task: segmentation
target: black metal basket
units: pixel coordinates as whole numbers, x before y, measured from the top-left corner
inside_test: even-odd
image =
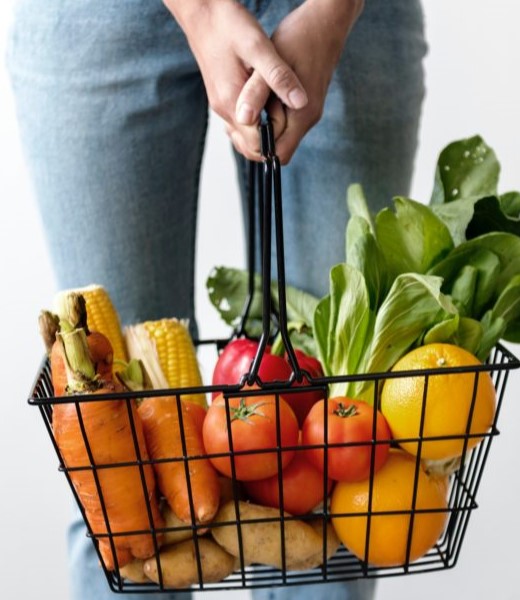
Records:
[[[230,421],[229,399],[238,396],[245,397],[268,393],[275,397],[278,417],[280,399],[291,387],[291,393],[319,388],[326,396],[329,383],[354,381],[369,381],[374,383],[374,424],[379,391],[385,379],[396,377],[425,377],[423,412],[427,398],[428,382],[431,377],[457,373],[472,373],[474,378],[473,406],[475,401],[477,385],[482,372],[490,372],[496,391],[497,404],[493,423],[489,431],[479,434],[480,443],[466,453],[471,438],[470,427],[473,408],[470,408],[466,433],[459,436],[463,441],[462,457],[449,478],[448,503],[442,510],[446,514],[447,524],[440,538],[430,550],[419,559],[410,562],[412,536],[417,516],[421,511],[415,507],[420,454],[418,458],[411,506],[406,511],[366,512],[366,535],[365,556],[357,557],[342,546],[328,559],[326,541],[327,525],[333,517],[350,518],[361,515],[332,513],[327,498],[327,460],[323,480],[323,500],[319,508],[306,515],[293,517],[283,511],[283,487],[281,483],[281,456],[288,448],[282,447],[279,421],[277,427],[277,445],[269,451],[277,453],[279,486],[282,505],[276,517],[249,520],[240,517],[239,501],[243,498],[239,482],[232,477],[232,498],[238,518],[230,521],[214,521],[201,527],[194,520],[179,528],[190,531],[195,550],[196,575],[192,589],[208,591],[216,590],[311,584],[427,572],[451,568],[456,564],[471,514],[477,506],[476,498],[493,437],[498,436],[497,422],[510,370],[520,366],[519,360],[500,344],[494,349],[486,364],[477,366],[314,378],[300,368],[287,331],[281,200],[280,167],[274,149],[271,128],[268,123],[261,126],[263,162],[257,171],[261,174],[255,182],[256,167],[251,167],[250,188],[259,192],[264,318],[258,351],[249,370],[239,384],[112,394],[80,395],[60,398],[54,397],[48,360],[43,361],[28,403],[38,408],[58,457],[60,469],[67,478],[98,554],[110,588],[115,592],[123,593],[172,591],[162,577],[158,535],[178,528],[155,528],[148,505],[150,528],[145,531],[111,532],[98,474],[103,470],[130,466],[140,470],[143,493],[147,497],[143,467],[155,461],[141,459],[131,404],[136,398],[150,396],[172,396],[176,398],[181,423],[181,402],[187,394],[222,392],[226,402],[228,425]],[[107,400],[126,402],[132,430],[136,457],[134,462],[114,464],[95,464],[82,421],[81,407],[86,403]],[[140,535],[144,533],[153,536],[159,580],[137,583],[123,577],[119,569],[107,570],[97,544],[101,538],[109,539],[114,554],[114,543],[120,535]],[[262,382],[258,376],[259,366],[272,332],[272,316],[270,296],[271,258],[271,206],[274,198],[279,313],[274,316],[294,374],[287,382]],[[397,513],[409,516],[405,560],[397,566],[376,567],[369,564],[370,528],[374,518]],[[233,528],[237,535],[239,551],[233,572],[221,581],[209,582],[204,580],[204,567],[200,550],[200,535],[222,527]],[[287,562],[285,529],[290,520],[317,520],[323,537],[321,565],[307,570],[292,570]],[[52,424],[53,408],[58,403],[75,403],[90,463],[81,467],[67,468],[54,437]],[[246,563],[243,545],[243,528],[249,524],[262,521],[278,523],[281,553],[279,568]],[[106,532],[92,531],[71,479],[72,471],[81,469],[92,471],[105,516]],[[245,324],[254,292],[255,248],[255,200],[253,191],[250,195],[249,294],[240,325],[231,337],[245,335]],[[372,464],[369,479],[371,496],[376,445],[383,442],[374,437],[367,445],[371,448]],[[189,465],[196,457],[187,455],[185,450],[185,456],[170,461],[183,461],[190,492]],[[224,340],[204,340],[196,343],[214,345],[216,355],[231,338]],[[294,380],[308,379],[309,387],[293,388]],[[422,435],[406,441],[416,441],[420,447],[428,438]],[[230,455],[232,468],[236,457],[229,434]],[[391,443],[397,447],[402,440],[394,439]],[[193,500],[190,495],[191,514],[194,515]],[[184,434],[181,430],[182,444],[186,449]],[[255,384],[261,389],[251,388],[249,384]],[[327,442],[319,447],[325,450]]]

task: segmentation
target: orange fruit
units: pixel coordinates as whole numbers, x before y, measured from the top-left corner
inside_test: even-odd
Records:
[[[405,564],[410,523],[413,529],[410,548],[409,563],[417,560],[431,549],[444,531],[448,515],[447,506],[448,479],[428,476],[421,466],[418,471],[417,491],[415,509],[426,512],[415,513],[411,522],[416,464],[416,458],[398,449],[392,449],[384,466],[374,475],[372,497],[371,514],[368,518],[370,480],[337,483],[333,491],[331,501],[331,514],[355,513],[361,516],[332,517],[332,524],[338,536],[346,548],[361,560],[365,560],[367,525],[370,520],[368,551],[368,563],[377,567],[391,567]],[[379,514],[387,511],[405,511],[398,514]]]
[[[492,425],[496,408],[496,391],[488,371],[480,371],[473,409],[471,414],[477,372],[447,373],[428,377],[422,436],[444,438],[422,442],[421,459],[442,460],[461,456],[464,448],[464,438],[467,437],[467,451],[476,445]],[[399,439],[419,438],[425,388],[425,375],[386,379],[381,392],[381,410],[387,420],[394,438],[402,448],[414,455],[418,454],[419,444],[415,441],[399,443]],[[401,358],[391,370],[397,371],[480,365],[480,361],[470,353],[454,344],[432,343],[414,349]],[[471,418],[469,430],[467,421]],[[473,436],[468,438],[467,431]]]

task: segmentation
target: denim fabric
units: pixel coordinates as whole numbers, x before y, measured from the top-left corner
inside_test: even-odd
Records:
[[[67,288],[98,282],[108,287],[125,323],[173,314],[194,319],[193,289],[197,203],[200,169],[207,125],[208,106],[202,80],[183,34],[159,0],[18,0],[7,58],[17,105],[21,137],[59,288]],[[365,10],[353,32],[331,84],[322,119],[305,138],[291,162],[282,172],[287,282],[319,295],[326,291],[330,266],[344,259],[344,236],[347,217],[345,198],[348,183],[361,181],[373,211],[388,203],[392,196],[409,192],[424,88],[422,62],[426,50],[419,0],[366,0]],[[69,531],[72,598],[76,600],[100,600],[112,598],[83,525],[77,517]],[[252,592],[255,600],[293,598],[370,600],[375,592],[373,580]],[[282,17],[304,0],[251,0],[242,2],[257,15],[267,32],[272,32]],[[245,162],[237,156],[239,186],[245,192]],[[155,594],[129,597],[152,600]]]

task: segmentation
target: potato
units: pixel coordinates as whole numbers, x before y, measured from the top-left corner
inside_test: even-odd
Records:
[[[292,520],[284,522],[285,549],[285,565],[287,570],[306,569],[322,562],[322,530],[301,520]],[[282,568],[280,520],[271,522],[247,523],[241,523],[242,545],[245,564],[262,564]],[[234,525],[211,527],[211,533],[216,541],[221,546],[230,554],[236,557],[240,557],[238,534],[238,527]],[[270,518],[279,519],[280,513],[278,509],[266,507],[245,502],[239,502],[239,511],[241,521],[253,519],[263,519]],[[234,502],[228,502],[221,507],[215,518],[215,522],[237,521]],[[336,542],[335,534],[328,531],[331,552]]]
[[[191,528],[187,526],[188,524],[177,517],[167,504],[165,503],[161,510],[162,515],[165,523],[164,528],[182,528],[162,533],[161,546],[166,546],[178,543],[185,540],[192,539],[193,535]],[[197,529],[198,534],[201,535],[207,531],[207,529]]]
[[[120,574],[123,578],[135,583],[143,583],[150,582],[150,579],[145,575],[144,570],[144,560],[138,559],[134,559],[133,561],[120,568]]]
[[[291,568],[291,570],[298,571],[303,571],[316,568],[323,563],[323,554],[322,543],[320,543],[320,551],[299,563],[294,564]],[[326,539],[327,551],[326,558],[328,559],[336,553],[340,545],[340,541],[331,523],[327,523],[326,530]],[[321,519],[317,519],[307,522],[315,531],[322,542],[323,536],[323,524]]]
[[[162,549],[159,555],[164,587],[183,588],[199,583],[199,575],[198,571],[195,544],[191,539]],[[203,582],[208,583],[219,582],[232,573],[235,567],[235,558],[228,553],[211,539],[202,537],[198,540]],[[144,574],[154,582],[159,583],[158,562],[154,556],[144,562]]]

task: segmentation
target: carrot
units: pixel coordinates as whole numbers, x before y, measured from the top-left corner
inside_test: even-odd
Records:
[[[166,498],[169,505],[178,518],[185,522],[207,523],[213,519],[219,507],[220,486],[217,473],[205,455],[201,432],[182,401],[178,404],[174,397],[147,397],[139,405],[138,411],[142,422],[148,450],[153,460],[171,459],[167,461],[154,463],[159,488]],[[182,412],[182,429],[185,439],[186,455],[183,451],[179,413],[179,406]],[[184,460],[170,460],[181,459],[185,455],[189,457],[187,463],[189,474],[187,478]],[[192,519],[190,503],[190,489],[194,511],[194,519]]]
[[[63,354],[55,342],[57,333],[61,330],[70,331],[74,329],[84,329],[87,337],[90,358],[94,363],[96,374],[105,381],[112,380],[113,359],[114,353],[109,338],[100,332],[90,331],[87,327],[87,314],[85,298],[80,294],[71,291],[64,299],[63,306],[67,317],[60,320],[58,316],[48,311],[42,310],[39,317],[39,328],[51,361],[51,374],[54,391],[54,396],[59,397],[65,395],[67,386],[67,374]]]
[[[142,426],[134,401],[121,399],[56,403],[53,408],[53,433],[64,463],[77,493],[107,569],[111,570],[129,563],[133,557],[143,559],[153,555],[161,537],[143,531],[164,526],[155,494],[155,480],[151,464],[138,465],[137,460],[148,461],[148,456]],[[59,333],[50,358],[58,357],[65,366],[67,374],[68,393],[96,394],[122,391],[122,385],[113,380],[103,381],[95,372],[84,330],[78,329]],[[107,533],[113,533],[114,555]],[[85,435],[83,434],[78,412],[80,413]],[[92,464],[87,449],[86,439],[90,449]],[[134,429],[137,442],[135,446],[132,429]],[[103,504],[106,510],[107,520],[103,511]],[[99,494],[95,474],[99,483]]]

